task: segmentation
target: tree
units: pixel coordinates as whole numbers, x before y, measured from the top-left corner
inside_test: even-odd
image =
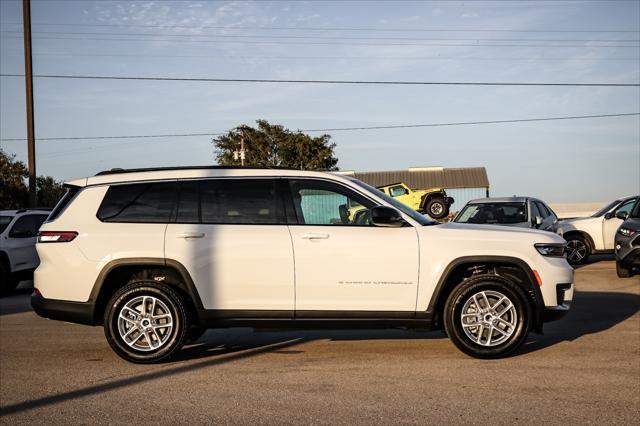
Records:
[[[0,209],[14,209],[23,208],[28,205],[28,188],[25,182],[28,176],[28,169],[24,163],[15,159],[15,155],[9,155],[0,149]],[[49,176],[38,176],[36,180],[37,186],[37,197],[38,207],[53,207],[63,195],[65,191],[61,183]]]
[[[230,131],[226,134],[213,139],[216,160],[218,164],[226,166],[239,165],[241,161],[234,158],[234,152],[240,150],[241,135],[244,135],[244,145],[247,152],[245,164],[249,166],[270,167],[283,167],[307,170],[337,170],[338,159],[334,155],[335,144],[330,142],[330,135],[324,135],[313,137],[298,131],[292,131],[281,125],[273,125],[264,120],[257,120],[257,128],[244,125]]]

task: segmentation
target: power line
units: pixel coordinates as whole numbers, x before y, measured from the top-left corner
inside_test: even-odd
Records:
[[[468,38],[432,37],[427,38],[419,37],[374,37],[368,36],[364,37],[340,36],[295,35],[270,35],[248,34],[193,34],[141,33],[83,32],[48,31],[34,31],[33,34],[77,35],[127,36],[158,37],[177,37],[224,38],[229,38],[292,39],[346,40],[404,40],[427,41],[499,41],[522,42],[640,42],[640,39],[544,39],[518,38],[480,38],[476,37]],[[2,30],[0,33],[15,34],[22,34],[18,31]]]
[[[571,116],[563,116],[536,118],[501,120],[479,121],[415,124],[372,126],[308,129],[297,129],[301,132],[325,132],[392,129],[420,128],[433,127],[472,125],[501,124],[550,121],[603,118],[635,116],[640,116],[640,112],[633,113],[625,113]],[[120,139],[127,139],[181,137],[216,136],[226,134],[226,132],[204,132],[202,133],[186,133],[164,134],[132,135],[106,136],[59,137],[53,137],[37,138],[37,140],[44,141],[83,140]],[[7,142],[24,141],[27,139],[21,138],[2,138],[0,141]]]
[[[404,85],[417,86],[421,85],[428,86],[442,85],[453,86],[544,86],[553,87],[557,86],[572,87],[640,87],[640,84],[634,83],[546,83],[524,82],[444,82],[422,81],[387,81],[365,80],[318,80],[310,79],[306,80],[300,79],[261,79],[203,78],[169,77],[145,77],[123,76],[104,76],[40,74],[32,77],[37,78],[64,79],[118,80],[141,81],[171,81],[194,82],[227,82],[250,83],[307,84],[339,84],[362,85]],[[0,77],[25,77],[21,74],[15,74],[1,73]]]
[[[188,25],[151,25],[124,23],[120,24],[112,24],[96,23],[94,24],[38,22],[31,25],[54,26],[85,27],[101,27],[120,28],[124,27],[133,28],[192,29],[196,28],[201,29],[235,30],[275,30],[280,31],[284,30],[299,31],[358,31],[381,32],[490,32],[497,33],[501,32],[524,33],[640,33],[640,30],[602,29],[552,29],[538,30],[516,29],[496,29],[478,28],[474,29],[466,28],[391,28],[369,27],[306,27],[284,26],[248,26],[244,25],[240,26]],[[0,25],[23,25],[18,22],[7,22]]]
[[[400,43],[362,42],[326,42],[304,41],[232,40],[191,40],[157,39],[123,38],[95,37],[65,37],[53,36],[43,37],[39,36],[33,38],[39,40],[67,40],[92,41],[146,42],[183,43],[183,44],[194,43],[237,44],[270,45],[310,45],[333,46],[408,46],[461,47],[517,47],[521,48],[525,47],[544,48],[638,48],[638,45],[595,45],[573,44],[507,44],[503,43],[499,44],[439,43],[410,43],[406,42]],[[20,38],[16,36],[4,36],[4,40]]]
[[[35,55],[40,56],[73,57],[120,57],[143,58],[191,58],[214,59],[230,59],[253,60],[258,59],[273,60],[307,60],[311,59],[322,60],[452,60],[503,61],[640,61],[640,57],[591,57],[577,58],[557,57],[553,58],[547,57],[492,57],[470,56],[460,57],[442,56],[260,56],[252,55],[248,56],[238,55],[182,55],[128,54],[96,54],[74,53],[43,52]],[[21,53],[19,50],[13,53]]]

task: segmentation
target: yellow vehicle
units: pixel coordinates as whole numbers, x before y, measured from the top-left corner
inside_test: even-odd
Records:
[[[379,190],[405,204],[417,211],[423,214],[427,214],[434,219],[441,219],[448,216],[450,208],[454,201],[453,197],[448,197],[443,188],[433,188],[422,190],[412,190],[405,184],[400,182],[389,185],[378,187]],[[358,212],[362,210],[362,205],[349,205],[349,219],[354,222],[357,222],[358,217]]]

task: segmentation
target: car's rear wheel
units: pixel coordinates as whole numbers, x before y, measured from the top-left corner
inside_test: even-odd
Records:
[[[575,265],[581,264],[587,261],[591,253],[591,247],[589,243],[586,238],[580,235],[572,235],[565,237],[567,243],[566,249],[567,255],[567,260],[570,264]]]
[[[104,318],[104,328],[106,337],[113,350],[120,356],[129,361],[137,363],[152,363],[168,359],[180,349],[188,337],[189,325],[189,318],[185,302],[179,294],[169,287],[148,281],[142,281],[129,284],[115,293],[108,303]]]
[[[625,268],[625,267],[621,265],[619,261],[616,261],[616,268],[617,276],[620,278],[627,278],[631,277],[632,273],[632,272],[630,268]]]
[[[479,358],[496,358],[504,356],[515,350],[525,341],[529,331],[532,315],[531,308],[524,293],[516,284],[502,277],[493,275],[481,275],[464,281],[450,295],[444,308],[444,323],[446,333],[460,350],[471,356]]]
[[[428,201],[426,205],[426,213],[430,216],[435,219],[441,219],[447,217],[449,213],[449,207],[444,198],[440,197],[436,197]]]

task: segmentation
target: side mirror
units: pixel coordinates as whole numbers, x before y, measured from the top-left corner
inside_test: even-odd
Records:
[[[536,216],[535,219],[535,225],[538,227],[542,225],[543,223],[543,218],[540,216]]]
[[[383,227],[403,227],[404,221],[399,212],[395,209],[390,207],[384,206],[376,206],[371,209],[371,223],[376,226]]]
[[[610,218],[614,217],[613,213],[612,212],[608,212],[604,215],[604,219],[607,220],[612,219]]]
[[[622,211],[620,211],[616,213],[616,218],[623,220],[626,220],[628,217],[628,212]]]
[[[29,230],[14,230],[10,232],[9,236],[12,238],[31,238],[36,236]]]

